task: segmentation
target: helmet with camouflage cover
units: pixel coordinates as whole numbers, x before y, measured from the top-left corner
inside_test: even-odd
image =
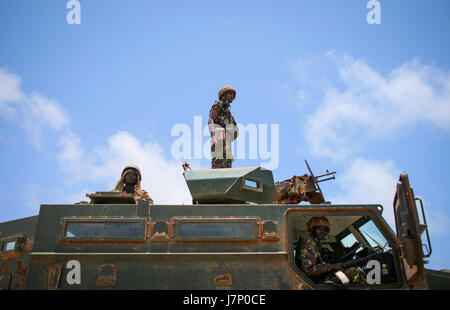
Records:
[[[328,228],[329,231],[330,229],[330,225],[328,219],[325,217],[312,217],[309,221],[307,225],[307,230],[310,231],[315,227],[322,226],[324,226]]]
[[[123,178],[125,171],[132,169],[133,169],[137,171],[139,176],[139,180],[142,180],[142,176],[140,170],[137,166],[133,165],[127,165],[123,170],[121,175]]]
[[[234,88],[231,86],[226,86],[222,87],[219,91],[218,95],[219,101],[225,93],[225,92],[230,91],[231,91],[235,94],[233,95],[236,96],[236,92]]]

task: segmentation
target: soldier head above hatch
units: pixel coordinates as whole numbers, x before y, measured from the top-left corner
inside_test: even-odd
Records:
[[[124,168],[122,172],[121,177],[117,183],[114,191],[118,191],[133,194],[135,200],[147,200],[153,203],[153,201],[145,190],[141,189],[141,185],[142,175],[140,170],[137,166],[129,165]]]

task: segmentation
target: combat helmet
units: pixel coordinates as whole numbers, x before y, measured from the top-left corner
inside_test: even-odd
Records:
[[[220,100],[222,96],[223,96],[225,92],[230,91],[234,92],[234,96],[236,97],[236,93],[235,89],[231,86],[226,86],[222,87],[219,91],[218,96],[219,100]]]
[[[139,176],[139,180],[142,180],[142,176],[140,170],[137,166],[133,165],[127,165],[123,170],[121,175],[123,178],[125,171],[132,169],[133,169],[137,171]]]
[[[330,229],[330,225],[328,219],[325,217],[312,217],[307,224],[307,230],[310,231],[315,227],[322,226],[328,227],[327,228],[329,232]]]

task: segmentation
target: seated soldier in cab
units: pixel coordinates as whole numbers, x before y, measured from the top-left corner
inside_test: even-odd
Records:
[[[316,283],[325,280],[332,271],[342,271],[347,277],[351,283],[355,283],[366,284],[366,279],[365,274],[360,269],[355,267],[345,268],[343,263],[337,263],[331,264],[324,261],[321,254],[322,250],[322,247],[320,243],[330,231],[330,225],[328,219],[325,217],[312,217],[307,225],[309,236],[301,242],[300,251],[301,269]],[[336,276],[332,276],[329,280],[334,283],[339,284],[341,283]]]

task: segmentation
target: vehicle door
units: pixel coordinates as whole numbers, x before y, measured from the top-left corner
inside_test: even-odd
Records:
[[[403,267],[404,271],[405,279],[410,288],[414,288],[425,280],[424,257],[429,257],[431,254],[431,246],[422,202],[419,198],[415,198],[413,191],[410,185],[407,172],[403,172],[400,176],[397,187],[393,205],[395,218],[397,235],[401,250]],[[427,248],[427,254],[424,254],[421,235],[425,230],[428,246],[424,246]],[[424,224],[421,225],[416,204],[417,199],[420,203]]]

